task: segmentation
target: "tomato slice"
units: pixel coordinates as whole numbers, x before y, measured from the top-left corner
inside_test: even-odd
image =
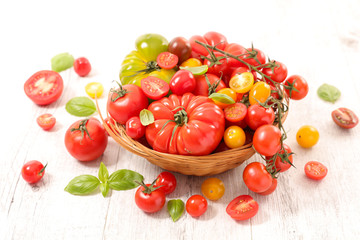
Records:
[[[170,69],[174,68],[177,64],[179,59],[178,60],[178,56],[169,52],[161,52],[157,57],[157,63],[161,68],[166,69]]]
[[[257,214],[259,206],[257,202],[249,195],[240,195],[231,201],[228,205],[226,209],[227,214],[229,214],[233,219],[238,220],[246,220],[250,218],[251,218]]]
[[[238,122],[244,119],[247,113],[247,108],[245,104],[241,103],[236,103],[226,107],[224,110],[226,120],[230,121],[231,122]]]
[[[53,128],[56,122],[56,118],[51,114],[47,114],[49,113],[41,115],[36,119],[38,124],[41,128],[45,130],[49,130]]]
[[[101,97],[102,93],[103,95],[104,88],[102,84],[98,82],[90,82],[92,83],[88,83],[85,87],[85,90],[88,95],[89,96],[94,99],[97,98]]]
[[[158,100],[167,95],[169,91],[170,88],[168,83],[161,79],[156,77],[150,76],[141,80],[141,87],[145,95],[149,98],[154,100]]]
[[[327,174],[328,170],[326,166],[325,167],[322,163],[315,161],[309,161],[309,162],[305,164],[304,170],[307,177],[314,180],[320,180],[324,178]]]
[[[35,103],[39,105],[47,105],[57,100],[61,96],[63,89],[63,81],[61,76],[57,72],[49,70],[42,70],[34,74],[25,82],[24,86],[24,90],[27,96]]]
[[[245,93],[249,91],[252,87],[254,83],[254,78],[253,74],[248,72],[244,72],[244,73],[234,75],[234,77],[232,77],[229,83],[230,88],[237,92],[238,93]]]
[[[358,124],[359,120],[355,113],[349,109],[345,108],[338,108],[331,113],[333,120],[337,125],[343,128],[348,129],[355,127]]]

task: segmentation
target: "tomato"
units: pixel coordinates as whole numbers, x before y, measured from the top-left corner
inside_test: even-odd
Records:
[[[275,119],[275,114],[273,109],[271,108],[265,108],[259,105],[260,104],[254,104],[256,105],[252,105],[247,109],[247,113],[245,119],[247,124],[252,130],[256,130],[259,127],[263,125],[269,124],[273,124],[273,123]]]
[[[83,57],[80,57],[75,60],[73,64],[74,70],[80,77],[84,77],[88,75],[91,70],[91,65],[87,58]]]
[[[231,74],[232,70],[232,69],[229,68],[228,62],[228,58],[223,54],[218,52],[214,52],[214,56],[219,59],[215,63],[211,60],[208,59],[212,59],[211,55],[207,55],[207,57],[208,58],[204,59],[204,65],[208,65],[208,73],[216,75],[220,77]]]
[[[38,124],[41,128],[45,130],[49,130],[53,128],[56,122],[56,118],[51,114],[41,114],[36,120]]]
[[[339,108],[335,110],[331,113],[331,114],[333,121],[339,126],[343,128],[348,129],[353,128],[358,124],[359,120],[355,113],[349,109],[347,108]]]
[[[157,56],[162,52],[166,52],[168,48],[168,42],[166,38],[158,34],[146,34],[139,36],[136,40],[135,45],[137,50],[144,59],[144,60],[148,62],[152,61],[156,61]]]
[[[224,110],[225,117],[228,121],[236,123],[242,120],[246,117],[247,112],[247,108],[245,104],[241,103],[236,103],[226,107]]]
[[[281,136],[282,138],[281,132],[278,127],[274,126],[275,125],[265,124],[267,125],[263,125],[256,129],[256,130],[253,137],[253,145],[257,152],[262,155],[267,156],[272,156],[274,155],[280,150],[281,146]]]
[[[298,131],[296,135],[296,139],[298,144],[302,147],[306,148],[310,148],[314,146],[318,141],[320,136],[318,131],[315,127],[308,125],[303,125]]]
[[[307,94],[309,90],[309,88],[306,80],[302,77],[298,75],[293,75],[289,77],[288,77],[285,82],[285,89],[287,94],[291,99],[296,100],[300,100],[304,98]],[[292,87],[296,89],[289,89],[290,86],[294,86]]]
[[[193,195],[187,200],[186,205],[186,209],[187,213],[191,215],[193,217],[198,217],[205,213],[207,209],[208,204],[206,199],[203,196],[199,195]]]
[[[269,189],[263,192],[259,192],[258,194],[263,195],[269,195],[275,191],[277,186],[277,179],[275,178],[272,179],[272,184]]]
[[[191,56],[191,47],[190,43],[186,38],[182,37],[176,37],[170,41],[168,47],[168,51],[174,54],[179,58],[179,62],[180,64],[186,60]]]
[[[259,162],[252,162],[246,166],[243,172],[243,180],[247,187],[252,191],[257,193],[266,191],[267,190],[271,187],[272,183],[272,179],[271,175],[267,172],[265,165]]]
[[[61,76],[57,72],[48,70],[44,70],[35,73],[25,82],[24,86],[24,90],[27,96],[35,103],[39,105],[47,105],[57,100],[61,96],[63,89],[63,80]]]
[[[188,59],[181,64],[180,67],[196,67],[204,65],[201,63],[203,62],[196,58],[190,58]]]
[[[275,160],[275,164],[276,170],[277,171],[283,172],[288,170],[291,166],[291,164],[290,164],[284,160],[281,159],[281,155],[285,155],[285,152],[287,156],[289,161],[292,163],[293,163],[293,157],[291,148],[286,144],[283,144],[285,151],[284,150],[282,149],[277,153],[278,155]],[[266,157],[266,159],[270,159],[272,158],[270,157]],[[270,162],[270,164],[272,164],[272,160]]]
[[[254,82],[257,78],[257,72],[253,70],[251,72],[249,69],[247,66],[243,66],[241,67],[235,68],[232,73],[231,76],[231,78],[235,76],[235,75],[239,75],[245,72],[250,72],[253,74],[254,80]]]
[[[228,96],[234,100],[235,102],[237,98],[237,96],[236,92],[229,88],[223,88],[221,89],[216,93],[223,94],[224,94]],[[223,109],[228,106],[231,104],[229,104],[224,103],[214,100],[213,100],[216,105]]]
[[[236,148],[240,147],[244,145],[246,140],[246,136],[244,130],[238,126],[231,126],[227,128],[224,133],[224,141],[226,145],[230,148]]]
[[[217,178],[208,178],[202,183],[201,187],[201,191],[204,196],[210,200],[211,200],[215,201],[219,199],[224,195],[225,189],[224,183],[219,179]]]
[[[211,93],[216,92],[217,92],[221,89],[226,88],[226,86],[224,82],[218,77],[216,75],[210,74],[205,74],[207,75],[202,75],[198,77],[196,77],[196,86],[194,91],[193,92],[194,95],[205,96],[209,96],[209,89],[210,87],[207,82],[206,77],[208,78],[210,84],[213,85],[219,82],[219,83],[216,89],[212,89],[215,90]]]
[[[157,58],[157,64],[163,69],[170,69],[174,68],[177,64],[179,59],[178,60],[178,56],[169,52],[162,52],[164,53],[160,53]]]
[[[116,131],[115,128],[115,123],[114,119],[110,118],[109,119],[108,117],[104,119],[104,123],[108,126],[110,130],[114,132]],[[109,133],[107,129],[107,133],[109,137]]]
[[[100,122],[95,118],[88,118],[90,119],[79,120],[72,124],[68,129],[65,134],[65,144],[66,148],[71,155],[75,158],[80,161],[91,161],[96,159],[100,157],[104,152],[106,148],[108,141],[108,136],[104,128]]]
[[[176,72],[171,79],[170,82],[169,87],[170,85],[170,89],[174,94],[181,95],[194,91],[196,86],[196,81],[194,76],[190,71],[183,69]]]
[[[168,93],[170,89],[169,84],[163,80],[159,78],[151,76],[148,77],[141,80],[141,88],[146,96],[151,99],[156,100],[160,99],[168,94]]]
[[[125,124],[128,119],[134,116],[139,116],[140,111],[148,107],[148,100],[146,96],[141,88],[137,86],[132,84],[121,86],[121,87],[117,89],[112,91],[109,95],[107,103],[108,111],[112,118],[116,121],[121,124]]]
[[[234,43],[230,43],[225,47],[224,51],[235,56],[238,56],[247,53],[246,49],[242,46],[238,44]],[[245,66],[242,62],[232,58],[228,58],[228,63],[229,67],[233,69],[241,67],[245,67]],[[241,59],[241,56],[240,57]]]
[[[258,204],[251,196],[247,195],[240,195],[231,201],[228,205],[226,209],[227,214],[231,217],[236,220],[245,220],[249,219],[253,217],[257,214],[259,206]]]
[[[278,83],[281,83],[286,79],[288,71],[286,66],[282,63],[278,61],[275,61],[270,63],[270,66],[274,66],[274,64],[278,65],[278,66],[273,68],[273,70],[271,67],[262,69],[262,73],[263,73],[268,76],[274,81]],[[270,80],[266,79],[264,81],[271,82]]]
[[[258,104],[258,100],[260,103],[264,103],[267,100],[271,93],[271,90],[270,85],[264,82],[260,81],[258,82],[257,82],[252,86],[250,91],[249,94],[249,101],[251,105]]]
[[[266,57],[264,53],[260,50],[255,48],[247,48],[247,50],[248,54],[243,55],[241,58],[246,62],[251,65],[256,66],[262,65],[266,63]],[[252,52],[253,50],[255,54],[253,55],[249,52]]]
[[[96,98],[100,98],[102,96],[104,89],[102,84],[98,82],[90,82],[92,83],[88,83],[85,87],[85,90],[88,96],[89,96],[94,99]]]
[[[126,134],[130,137],[136,140],[144,136],[145,134],[145,126],[142,125],[139,117],[137,116],[133,116],[135,117],[131,117],[126,123]]]
[[[173,192],[175,189],[177,185],[177,182],[175,177],[172,173],[164,171],[165,172],[161,172],[158,176],[155,184],[154,187],[163,186],[159,188],[161,190],[167,195]]]
[[[212,46],[216,46],[218,49],[223,50],[224,50],[228,43],[226,37],[223,35],[217,32],[212,31],[204,34],[204,36],[203,36],[207,43]]]
[[[229,83],[230,88],[237,92],[238,93],[245,93],[251,90],[254,84],[254,78],[252,73],[246,72],[242,72],[244,73],[234,75],[231,79]]]
[[[304,170],[307,177],[314,180],[320,180],[324,178],[327,174],[328,170],[326,166],[325,167],[322,163],[315,161],[310,161],[305,164]]]
[[[168,153],[186,155],[206,155],[211,153],[217,146],[220,142],[223,136],[225,121],[223,111],[217,106],[208,97],[196,96],[190,93],[187,93],[182,96],[178,96],[173,94],[166,98],[151,103],[148,109],[154,114],[155,122],[146,127],[146,136],[147,140],[154,150]]]
[[[157,212],[161,210],[165,204],[166,199],[165,194],[164,192],[159,189],[155,189],[155,191],[153,186],[149,184],[144,184],[138,188],[135,194],[135,202],[138,207],[145,212],[150,213],[152,213]]]
[[[189,39],[189,40],[192,50],[192,52],[194,52],[198,54],[203,56],[207,56],[209,53],[206,48],[195,42],[196,41],[198,41],[207,44],[207,42],[205,38],[201,36],[197,35],[193,36]]]
[[[46,164],[45,167],[44,167],[42,163],[38,161],[34,160],[33,160],[24,164],[21,171],[22,176],[25,181],[31,184],[35,183],[41,180],[42,176],[43,177],[45,173]]]

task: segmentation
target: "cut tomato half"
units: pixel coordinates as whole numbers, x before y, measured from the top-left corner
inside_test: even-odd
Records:
[[[37,122],[40,127],[45,130],[49,130],[53,128],[56,122],[56,121],[55,117],[51,114],[47,114],[49,113],[41,115],[37,118]]]
[[[335,110],[331,113],[334,122],[339,126],[343,128],[348,129],[355,127],[358,124],[359,120],[355,113],[349,109],[345,108],[342,107]]]
[[[141,80],[141,88],[146,96],[151,99],[156,100],[158,100],[162,98],[168,94],[170,88],[168,83],[161,79],[156,77],[150,76]]]
[[[247,108],[245,104],[241,103],[236,103],[226,107],[224,110],[226,120],[230,121],[231,122],[238,122],[244,119],[247,113]]]
[[[228,205],[226,209],[227,214],[229,214],[233,219],[238,220],[245,220],[249,219],[253,217],[257,214],[259,206],[257,202],[249,195],[240,195],[231,201]]]
[[[179,59],[178,60],[178,56],[169,52],[163,52],[159,54],[157,58],[157,64],[163,69],[170,69],[174,68],[177,64]]]
[[[249,91],[252,87],[254,83],[254,77],[252,73],[248,72],[242,72],[244,73],[234,75],[231,79],[229,83],[230,88],[237,92],[238,93],[245,93]]]
[[[326,166],[325,167],[322,163],[315,161],[311,161],[307,163],[306,162],[304,169],[306,176],[311,179],[316,180],[320,180],[324,178],[327,174],[328,170]]]

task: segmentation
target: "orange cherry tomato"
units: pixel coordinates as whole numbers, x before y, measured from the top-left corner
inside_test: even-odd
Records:
[[[226,145],[230,148],[236,148],[240,147],[244,145],[246,140],[246,136],[244,130],[238,126],[236,126],[234,125],[227,128],[224,133],[224,141]]]
[[[203,195],[210,200],[211,200],[215,201],[219,199],[224,195],[225,189],[224,183],[219,179],[217,178],[208,178],[203,182],[201,186],[201,190]]]
[[[235,91],[230,88],[222,88],[224,89],[220,89],[217,93],[224,94],[228,96],[234,100],[235,102],[237,98],[237,95]],[[223,109],[230,105],[230,104],[223,103],[215,100],[213,100],[215,104],[221,108],[222,109]]]
[[[254,78],[253,74],[248,72],[244,72],[244,73],[234,75],[231,79],[229,83],[230,88],[237,92],[238,93],[245,93],[249,91],[252,87],[254,83]]]
[[[249,101],[251,105],[258,104],[258,101],[262,103],[263,103],[267,100],[271,93],[271,89],[269,84],[268,84],[264,82],[260,81],[256,83],[252,86],[252,87],[249,94]]]
[[[199,59],[195,58],[190,58],[188,59],[181,64],[180,67],[195,67],[202,66],[202,63]]]

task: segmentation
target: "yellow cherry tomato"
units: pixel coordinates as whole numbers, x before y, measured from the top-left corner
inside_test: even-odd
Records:
[[[234,125],[227,128],[224,133],[224,141],[227,147],[232,148],[236,148],[240,147],[244,145],[246,140],[246,136],[244,130],[238,126],[236,126]]]
[[[95,93],[97,98],[101,97],[102,96],[104,89],[102,84],[98,82],[90,82],[92,83],[88,83],[85,87],[85,90],[88,95],[92,98],[95,99]]]
[[[228,96],[234,100],[236,103],[237,97],[237,95],[235,91],[230,88],[224,88],[217,91],[217,93],[224,94]],[[223,109],[228,106],[232,104],[228,104],[224,103],[214,100],[213,100],[215,104],[221,108],[222,109]]]
[[[310,148],[315,145],[318,141],[320,136],[318,131],[315,127],[308,125],[303,125],[298,131],[296,135],[296,139],[298,143],[301,147],[308,148]]]
[[[180,67],[195,67],[202,66],[202,63],[199,59],[195,58],[190,58],[188,59],[181,64]]]
[[[252,73],[248,72],[244,72],[244,73],[234,75],[231,79],[229,83],[230,88],[237,92],[238,93],[245,93],[249,91],[252,87],[254,83],[254,77]]]
[[[271,93],[271,90],[270,85],[264,82],[260,81],[253,85],[249,93],[249,101],[251,105],[258,104],[258,101],[262,103],[263,103],[267,100]]]
[[[215,201],[219,199],[223,196],[225,191],[225,187],[223,183],[220,179],[216,178],[208,178],[203,182],[201,186],[201,190],[203,195],[210,200],[211,200]]]

